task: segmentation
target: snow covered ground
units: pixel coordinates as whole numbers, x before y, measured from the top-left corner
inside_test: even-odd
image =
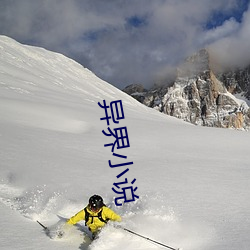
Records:
[[[62,239],[50,239],[36,222],[37,219],[52,228],[58,223],[63,223],[57,215],[68,218],[83,208],[87,204],[89,196],[96,193],[103,196],[106,204],[123,217],[122,226],[157,241],[175,248],[180,247],[184,250],[250,250],[250,159],[249,152],[250,136],[248,132],[194,126],[145,107],[127,95],[97,77],[91,72],[75,62],[61,55],[39,48],[22,45],[7,37],[0,36],[0,204],[1,220],[0,249],[31,249],[134,250],[165,249],[163,247],[109,225],[101,233],[99,238],[93,244],[84,234],[84,224],[70,228]],[[122,160],[112,156],[111,148],[103,145],[111,142],[109,137],[103,136],[102,131],[107,129],[106,122],[100,120],[104,115],[104,111],[96,104],[104,100],[109,101],[122,100],[125,117],[119,124],[109,127],[126,126],[128,130],[130,147],[117,152],[127,156],[127,161],[133,161],[126,176],[130,182],[136,178],[134,185],[138,187],[136,193],[140,198],[134,202],[129,202],[120,207],[115,206],[114,199],[117,195],[112,191],[113,183],[117,181],[116,177],[125,167],[109,168],[108,160],[115,162]]]

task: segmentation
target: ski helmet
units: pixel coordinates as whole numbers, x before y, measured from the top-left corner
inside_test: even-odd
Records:
[[[94,195],[90,197],[89,201],[89,205],[91,209],[95,210],[99,210],[104,205],[102,197],[98,195]]]

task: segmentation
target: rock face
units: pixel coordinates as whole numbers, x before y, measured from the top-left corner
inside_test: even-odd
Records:
[[[148,106],[156,109],[168,115],[174,116],[197,125],[228,128],[243,129],[248,129],[250,126],[250,110],[246,102],[235,97],[233,94],[241,93],[248,97],[250,96],[249,85],[250,67],[246,70],[240,70],[233,72],[229,72],[217,75],[211,70],[208,50],[203,49],[196,54],[188,58],[177,70],[177,76],[174,82],[170,87],[168,86],[155,87],[147,91],[141,87],[129,93],[139,101]],[[133,85],[130,85],[129,89],[133,89]]]
[[[147,91],[148,90],[144,89],[143,85],[139,84],[132,84],[128,86],[122,90],[129,95],[133,96],[137,101],[138,99],[138,101],[143,103],[144,99],[144,95],[145,95]]]
[[[234,94],[241,93],[249,100],[250,100],[250,66],[249,66],[244,69],[228,70],[228,71],[221,74],[218,74],[218,79],[224,83],[229,92]]]

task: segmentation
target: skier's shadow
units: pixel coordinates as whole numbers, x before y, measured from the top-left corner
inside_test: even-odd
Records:
[[[83,242],[80,244],[79,249],[84,250],[88,250],[90,245],[92,242],[92,234],[88,229],[88,228],[82,225],[77,224],[75,225],[77,229],[77,230],[81,231],[83,234]]]

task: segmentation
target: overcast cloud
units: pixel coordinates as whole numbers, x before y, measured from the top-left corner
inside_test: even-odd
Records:
[[[60,52],[76,60],[91,70],[101,78],[120,88],[122,88],[131,83],[142,83],[147,87],[157,81],[164,79],[171,68],[175,66],[184,58],[201,48],[210,46],[221,62],[226,63],[250,63],[250,11],[247,7],[249,0],[137,0],[47,0],[40,1],[28,0],[0,0],[0,33],[11,37],[23,43],[40,46],[55,51]]]

